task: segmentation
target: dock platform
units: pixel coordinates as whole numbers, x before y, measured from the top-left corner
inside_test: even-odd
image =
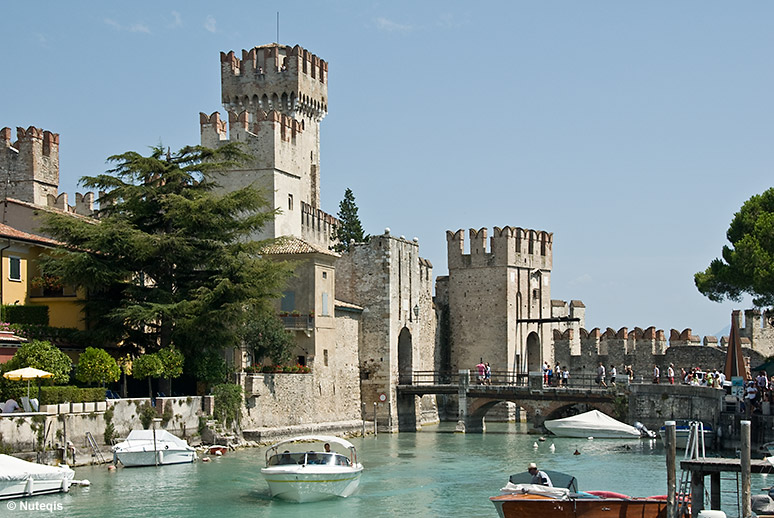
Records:
[[[710,475],[710,509],[721,510],[721,474],[725,472],[734,473],[742,473],[741,459],[735,458],[699,458],[695,459],[688,459],[680,461],[680,466],[683,471],[691,471],[691,499],[692,503],[702,502],[705,489],[704,478]],[[774,465],[764,459],[750,459],[750,472],[762,474],[774,473]],[[696,516],[701,509],[692,504],[692,516]]]

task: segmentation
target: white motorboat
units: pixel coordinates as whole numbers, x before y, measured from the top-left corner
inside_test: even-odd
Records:
[[[544,426],[554,434],[561,437],[626,438],[631,439],[641,437],[641,431],[637,428],[616,420],[597,410],[591,411],[561,419],[545,421]]]
[[[126,467],[163,465],[187,463],[193,462],[196,458],[196,453],[194,448],[188,445],[186,441],[177,437],[165,430],[132,430],[126,440],[113,446],[114,462],[119,461]]]
[[[60,492],[67,492],[73,481],[74,471],[68,467],[49,466],[25,461],[9,455],[0,455],[0,499],[6,499]]]
[[[355,446],[348,441],[334,436],[311,435],[297,437],[276,443],[266,451],[266,467],[261,470],[272,496],[296,502],[311,502],[336,497],[347,497],[354,493],[358,487],[363,467],[358,461]],[[346,454],[339,453],[336,449],[343,450]],[[324,446],[335,447],[331,451]]]

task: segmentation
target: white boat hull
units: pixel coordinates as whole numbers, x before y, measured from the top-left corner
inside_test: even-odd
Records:
[[[353,494],[358,488],[363,467],[332,469],[328,468],[324,471],[316,469],[312,466],[303,466],[292,470],[272,468],[265,468],[261,471],[268,484],[271,496],[294,502],[311,502],[338,497],[347,497]]]
[[[628,439],[640,438],[640,432],[632,433],[613,430],[585,429],[575,428],[571,429],[567,428],[551,428],[547,426],[545,427],[555,435],[561,437],[584,438],[592,437],[597,438]]]
[[[72,480],[72,476],[69,478],[38,480],[40,479],[14,480],[0,480],[0,500],[7,499],[24,497],[61,492],[68,492]]]
[[[126,467],[134,467],[191,463],[196,459],[196,455],[194,451],[184,450],[165,450],[155,451],[152,450],[148,451],[115,452],[116,458]]]

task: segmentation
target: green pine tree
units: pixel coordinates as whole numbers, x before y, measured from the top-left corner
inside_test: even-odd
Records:
[[[287,264],[260,258],[260,251],[268,243],[253,241],[249,237],[275,216],[259,191],[250,187],[226,193],[217,192],[215,180],[220,172],[246,159],[238,147],[230,144],[214,150],[188,146],[173,154],[157,145],[147,157],[131,151],[108,159],[117,166],[105,174],[81,179],[83,185],[101,192],[98,221],[52,214],[46,221],[46,231],[64,244],[42,263],[44,273],[60,276],[64,281],[86,290],[85,312],[90,329],[101,343],[120,343],[130,351],[152,352],[171,347],[181,351],[192,368],[196,359],[238,344],[243,324],[249,317],[246,307],[269,307],[271,299],[278,297],[291,271]]]
[[[354,240],[355,243],[363,243],[369,241],[371,235],[365,235],[363,228],[358,215],[358,208],[355,202],[355,197],[351,189],[347,188],[344,195],[344,199],[340,202],[338,216],[339,224],[334,234],[334,238],[339,242],[333,247],[336,252],[348,251],[350,247],[350,242]]]

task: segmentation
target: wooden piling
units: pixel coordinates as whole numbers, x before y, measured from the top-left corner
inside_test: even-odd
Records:
[[[742,518],[751,518],[752,514],[751,507],[751,451],[750,447],[751,443],[751,421],[744,420],[740,422],[741,428],[741,464]]]
[[[667,476],[667,518],[674,518],[676,509],[676,421],[665,421],[665,444],[666,454]]]

